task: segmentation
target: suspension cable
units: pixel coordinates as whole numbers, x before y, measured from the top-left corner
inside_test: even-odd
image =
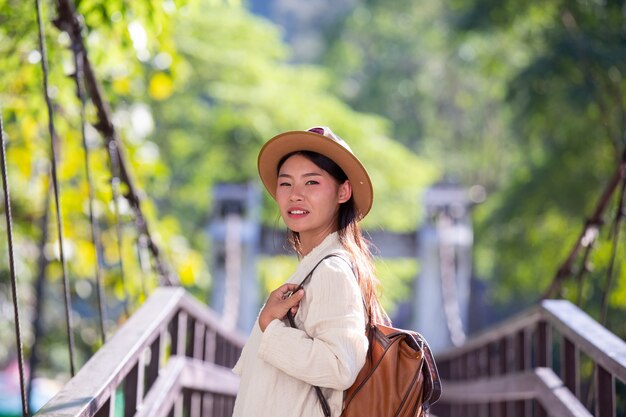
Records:
[[[609,266],[607,270],[607,274],[605,288],[602,294],[601,303],[600,323],[605,327],[608,313],[608,306],[609,294],[613,285],[614,273],[614,267],[617,255],[617,249],[619,245],[619,235],[621,221],[626,215],[625,201],[626,199],[626,173],[624,171],[616,213],[613,221],[611,235],[612,233],[612,251]]]
[[[466,336],[463,326],[459,303],[459,295],[457,289],[456,257],[455,243],[452,240],[450,235],[453,224],[452,218],[444,210],[438,216],[436,222],[437,233],[439,242],[440,276],[442,291],[443,309],[450,338],[454,346],[460,346],[465,342]]]
[[[108,143],[114,142],[120,169],[120,179],[128,185],[126,197],[135,211],[138,227],[140,227],[140,233],[145,234],[148,246],[154,258],[157,271],[166,285],[177,285],[179,280],[175,273],[163,257],[162,253],[153,238],[141,208],[142,198],[134,183],[112,120],[110,108],[104,98],[90,62],[82,37],[82,27],[81,22],[78,18],[71,0],[57,0],[58,16],[54,22],[57,27],[67,33],[72,41],[82,50],[83,65],[85,85],[98,114],[98,121],[94,126],[102,135]]]
[[[583,301],[584,279],[584,275],[590,271],[589,263],[589,259],[595,240],[595,236],[592,241],[587,242],[583,242],[583,246],[585,249],[581,264],[576,276],[576,281],[578,286],[577,290],[576,301],[576,305],[582,308]],[[597,228],[592,230],[596,230],[595,235],[597,237]]]
[[[44,34],[41,3],[40,0],[36,0],[37,17],[39,33],[39,45],[43,74],[43,85],[48,114],[48,126],[51,143],[52,179],[55,199],[56,215],[56,219],[58,230],[59,251],[62,270],[63,280],[67,337],[69,352],[70,371],[72,378],[75,374],[74,357],[74,345],[73,328],[71,314],[71,303],[69,283],[66,262],[63,245],[63,227],[59,195],[59,188],[57,172],[57,136],[55,131],[52,104],[49,92],[48,79],[47,51]]]
[[[150,271],[150,262],[148,254],[148,249],[147,238],[144,234],[140,234],[137,239],[136,246],[139,265],[141,272],[141,286],[142,296],[145,300],[147,294],[146,281],[146,277]]]
[[[572,271],[572,266],[583,244],[583,240],[588,234],[590,229],[599,227],[602,223],[602,217],[609,203],[614,192],[626,174],[626,149],[624,149],[620,162],[608,183],[596,206],[592,215],[587,222],[568,256],[556,273],[549,287],[543,294],[542,299],[550,298],[559,292],[562,285],[566,278],[570,276]]]
[[[112,141],[110,141],[108,147],[111,169],[111,185],[113,202],[115,218],[118,254],[120,273],[120,277],[122,284],[125,298],[124,303],[124,312],[127,318],[129,315],[128,305],[130,297],[126,282],[123,258],[123,237],[120,211],[119,207],[120,189],[119,164],[117,156],[116,143]]]
[[[25,382],[23,346],[20,325],[19,302],[15,267],[14,251],[11,212],[11,204],[8,180],[7,167],[5,149],[5,139],[3,125],[2,115],[0,110],[0,130],[2,173],[2,180],[4,191],[5,214],[7,229],[8,245],[10,269],[12,296],[13,296],[14,318],[15,329],[18,358],[18,362],[20,385],[20,391],[22,402],[22,413],[23,417],[28,417],[29,413]]]
[[[96,264],[95,271],[96,296],[99,314],[99,326],[102,344],[106,343],[106,331],[105,327],[106,311],[106,304],[104,300],[104,290],[102,284],[102,276],[100,252],[100,229],[94,211],[94,204],[95,196],[93,180],[91,175],[90,152],[86,134],[86,119],[85,112],[86,102],[85,93],[83,85],[83,65],[82,50],[73,44],[73,52],[75,67],[75,78],[77,95],[80,103],[80,119],[82,142],[84,151],[85,171],[88,189],[89,209],[89,220],[91,228],[91,237],[94,248]]]

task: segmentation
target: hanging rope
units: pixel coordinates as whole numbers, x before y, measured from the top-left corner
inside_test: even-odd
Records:
[[[457,289],[457,284],[456,257],[454,243],[451,238],[453,223],[452,218],[446,213],[442,211],[438,216],[436,223],[437,232],[439,243],[440,279],[442,290],[443,308],[447,326],[450,335],[450,339],[454,346],[460,346],[465,342],[466,338],[460,311],[459,300],[459,295]]]
[[[137,254],[140,268],[142,272],[141,277],[141,282],[142,296],[145,300],[147,292],[146,286],[145,279],[150,270],[150,265],[148,253],[147,238],[144,234],[139,234],[137,241]]]
[[[624,176],[618,200],[618,205],[612,227],[612,250],[611,257],[607,273],[605,288],[602,294],[601,302],[600,323],[604,326],[606,323],[608,312],[608,302],[611,289],[613,285],[614,275],[614,269],[619,243],[619,236],[621,220],[626,216],[625,200],[626,182],[626,172],[624,172]]]
[[[105,325],[106,313],[104,297],[104,290],[102,284],[102,277],[100,253],[100,231],[97,220],[94,213],[94,203],[95,197],[93,180],[91,174],[90,153],[86,135],[86,118],[85,113],[86,102],[83,84],[83,63],[84,61],[82,57],[83,51],[73,43],[73,52],[75,67],[75,78],[77,94],[80,104],[80,122],[85,164],[85,172],[88,188],[89,210],[89,218],[91,229],[91,237],[94,248],[96,264],[95,273],[96,295],[99,314],[99,326],[102,344],[106,343],[106,332]]]
[[[549,287],[544,293],[542,297],[544,299],[550,298],[559,293],[561,287],[563,283],[572,273],[572,266],[580,250],[583,246],[583,241],[592,228],[598,229],[603,222],[602,218],[606,209],[610,202],[612,196],[626,174],[626,149],[624,149],[620,162],[598,202],[595,209],[584,228],[565,261],[558,270]]]
[[[5,140],[2,115],[0,110],[0,130],[2,173],[2,180],[4,191],[4,195],[5,215],[7,227],[10,274],[11,278],[11,285],[13,300],[15,329],[18,358],[18,362],[20,385],[20,389],[22,404],[22,413],[23,417],[27,417],[29,414],[25,383],[24,362],[23,347],[20,326],[19,301],[15,268],[12,226],[10,193],[9,191],[7,169],[5,150]]]
[[[585,249],[582,261],[581,262],[581,266],[576,276],[576,281],[578,285],[576,300],[576,305],[582,308],[584,289],[584,277],[590,270],[588,261],[595,242],[597,237],[598,233],[597,229],[589,229],[589,234],[593,234],[593,238],[588,241],[583,240],[582,244]]]
[[[112,175],[111,178],[111,185],[114,209],[115,216],[117,243],[119,264],[120,266],[120,277],[124,292],[124,312],[127,318],[129,315],[128,305],[130,299],[125,277],[123,257],[123,240],[121,219],[119,207],[120,190],[119,165],[117,154],[116,143],[112,141],[109,144],[108,148]]]
[[[70,372],[72,377],[75,375],[74,357],[74,345],[73,328],[71,316],[71,303],[70,292],[66,261],[63,246],[63,227],[59,195],[59,189],[57,173],[57,150],[56,152],[57,140],[54,124],[52,102],[49,94],[47,56],[47,51],[43,29],[41,4],[40,0],[36,0],[37,18],[39,33],[39,45],[43,74],[43,82],[44,92],[48,113],[48,126],[51,143],[52,179],[55,199],[56,217],[58,232],[59,250],[62,269],[64,293],[66,326],[69,352]]]
[[[101,88],[96,78],[83,42],[81,21],[76,14],[71,0],[57,0],[58,17],[53,21],[56,26],[67,33],[74,44],[83,51],[82,55],[85,85],[97,112],[98,122],[94,126],[102,135],[108,144],[115,143],[115,149],[119,163],[120,178],[127,186],[127,192],[125,196],[133,208],[137,219],[136,223],[140,230],[148,239],[148,246],[155,260],[155,267],[164,285],[178,285],[178,278],[163,257],[159,248],[153,239],[141,207],[142,198],[133,180],[112,120],[111,113],[108,103],[104,100]]]
[[[602,294],[600,305],[600,317],[599,322],[605,327],[608,316],[608,304],[609,294],[612,287],[613,279],[614,266],[616,258],[619,239],[619,233],[621,220],[626,216],[626,170],[622,170],[622,183],[616,213],[613,221],[611,233],[613,238],[612,245],[612,250],[610,262],[607,271],[607,276],[605,288]],[[595,386],[597,383],[596,373],[597,375],[597,367],[593,367],[591,375],[589,379],[590,383],[587,388],[586,395],[581,395],[581,398],[585,398],[585,404],[588,409],[592,409],[594,398]]]

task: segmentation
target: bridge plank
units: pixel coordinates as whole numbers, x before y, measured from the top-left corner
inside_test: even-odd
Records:
[[[470,339],[463,345],[437,354],[437,359],[442,362],[451,359],[456,358],[490,343],[497,342],[502,339],[530,327],[543,320],[547,321],[562,335],[593,360],[622,381],[626,383],[626,343],[602,326],[573,304],[566,300],[544,300],[537,306],[475,336]]]
[[[145,347],[150,345],[160,334],[162,326],[167,324],[175,314],[179,302],[186,295],[183,288],[159,288],[104,346],[100,348],[69,382],[63,387],[61,391],[46,404],[36,415],[40,417],[84,417],[93,416],[108,400],[114,393],[116,388],[136,364]]]
[[[239,377],[233,373],[231,369],[189,358],[185,358],[185,366],[183,374],[181,376],[181,385],[186,388],[196,391],[208,392],[221,395],[235,397],[238,391],[239,385]]]
[[[247,338],[237,330],[224,325],[224,323],[220,316],[215,313],[204,304],[200,302],[193,297],[185,293],[180,302],[180,306],[191,316],[202,322],[209,328],[218,333],[223,338],[234,345],[243,347]]]
[[[40,417],[92,417],[112,399],[117,388],[138,364],[138,378],[131,374],[131,379],[138,379],[140,385],[144,378],[142,373],[145,369],[142,358],[148,348],[152,351],[152,360],[147,365],[152,366],[149,371],[151,376],[146,387],[137,386],[137,398],[129,397],[131,402],[142,403],[141,395],[150,388],[151,381],[160,379],[158,365],[161,361],[163,336],[179,315],[191,317],[209,327],[214,334],[226,342],[224,347],[237,354],[243,346],[245,337],[238,332],[223,325],[218,316],[201,303],[186,293],[183,288],[166,287],[156,289],[150,297],[128,320],[104,346],[100,348],[80,370],[35,416]],[[180,337],[181,342],[187,339],[183,333]],[[133,407],[130,403],[127,412],[131,412]],[[193,372],[188,369],[186,373]]]
[[[239,378],[229,369],[194,359],[182,357],[173,357],[162,371],[157,381],[146,397],[144,402],[134,417],[167,417],[178,399],[182,390],[187,389],[198,392],[218,394],[232,397],[236,396],[239,384]]]
[[[565,300],[545,300],[541,303],[547,317],[555,328],[595,362],[603,367],[610,373],[626,383],[626,343],[590,317],[576,306]]]
[[[442,361],[455,358],[472,351],[480,348],[491,343],[499,343],[502,339],[531,327],[542,319],[542,310],[540,306],[536,306],[523,313],[503,321],[497,325],[481,332],[473,336],[460,346],[449,349],[443,352],[437,352],[437,359]]]
[[[568,389],[550,368],[537,368],[529,371],[488,378],[482,378],[455,382],[443,381],[444,390],[440,401],[444,403],[463,403],[470,404],[499,402],[503,401],[536,400],[555,417],[592,417],[592,415]]]
[[[155,383],[142,404],[138,409],[134,417],[147,417],[168,416],[177,399],[180,395],[181,388],[181,375],[184,371],[186,363],[183,357],[173,357],[159,375],[158,379]]]

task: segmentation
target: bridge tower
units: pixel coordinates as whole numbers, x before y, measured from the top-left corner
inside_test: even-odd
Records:
[[[470,206],[476,202],[470,198],[469,190],[447,183],[441,183],[426,190],[423,197],[426,216],[424,223],[417,232],[421,271],[414,285],[413,322],[412,328],[417,329],[425,336],[434,351],[440,351],[448,347],[462,344],[467,335],[470,294],[470,282],[472,274],[472,258],[473,232],[469,215]]]
[[[212,242],[212,273],[213,283],[211,307],[222,316],[225,324],[232,328],[237,328],[247,334],[252,328],[260,307],[259,298],[259,286],[257,280],[257,260],[260,252],[261,232],[260,221],[261,195],[257,186],[252,183],[235,184],[229,183],[221,183],[214,186],[213,193],[213,214],[209,227],[209,232]]]

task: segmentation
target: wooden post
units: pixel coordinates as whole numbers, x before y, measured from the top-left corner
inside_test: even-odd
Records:
[[[572,343],[569,339],[564,337],[563,339],[562,366],[562,377],[565,385],[576,397],[580,399],[580,389],[579,366],[579,359],[578,350],[574,343]]]
[[[614,417],[616,404],[615,401],[615,386],[614,377],[604,368],[600,365],[596,365],[596,372],[597,376],[596,385],[596,417]]]
[[[136,363],[124,380],[124,417],[133,417],[136,411],[138,404],[138,396],[143,396],[143,382],[141,385],[141,391],[139,384],[139,363]]]

